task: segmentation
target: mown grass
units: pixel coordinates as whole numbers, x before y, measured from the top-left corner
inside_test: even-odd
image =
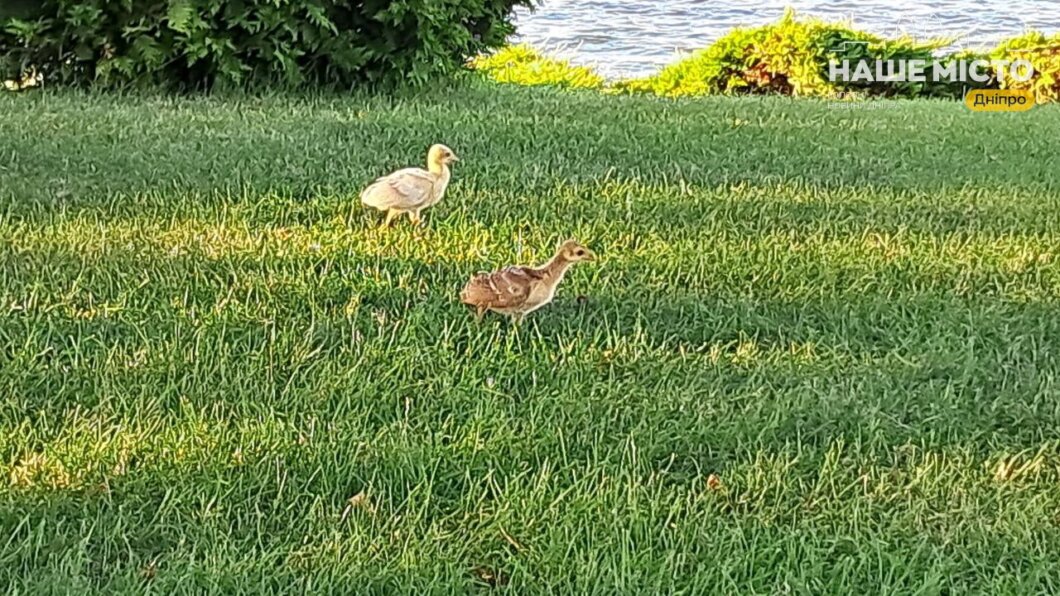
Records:
[[[1060,590],[1060,316],[1058,109],[993,115],[942,102],[892,102],[883,110],[779,99],[721,98],[684,102],[512,88],[453,88],[410,98],[161,99],[50,93],[0,97],[0,309],[0,584],[14,591],[200,591],[443,592],[506,587],[515,592],[1043,593]],[[566,235],[589,242],[602,259],[573,271],[553,304],[516,329],[494,317],[479,325],[458,302],[457,290],[472,272],[508,263],[540,261]],[[427,214],[426,228],[380,231],[355,197],[373,175],[412,163],[436,140],[462,155],[447,200]]]

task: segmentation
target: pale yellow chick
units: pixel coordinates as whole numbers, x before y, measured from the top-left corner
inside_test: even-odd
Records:
[[[438,203],[443,197],[451,177],[449,165],[459,160],[452,150],[444,145],[436,144],[429,149],[426,170],[419,168],[406,168],[380,178],[367,187],[361,194],[361,200],[364,205],[388,212],[383,226],[388,226],[398,217],[407,213],[413,224],[418,226],[421,222],[421,211]]]

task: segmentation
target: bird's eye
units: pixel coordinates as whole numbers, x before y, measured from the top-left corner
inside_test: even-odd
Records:
[[[576,255],[579,256],[584,256],[585,252],[584,251],[580,249],[576,251]]]

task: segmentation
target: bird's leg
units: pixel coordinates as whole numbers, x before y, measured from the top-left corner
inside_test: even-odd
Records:
[[[413,225],[420,226],[422,221],[420,215],[420,211],[412,211],[408,214]]]
[[[524,319],[525,319],[526,313],[522,312],[512,314],[512,321],[514,325],[521,325]]]
[[[485,307],[480,306],[476,308],[476,322],[481,322],[484,316],[486,311]]]
[[[390,227],[397,216],[398,217],[399,213],[392,209],[387,211],[387,215],[383,225],[384,228]]]

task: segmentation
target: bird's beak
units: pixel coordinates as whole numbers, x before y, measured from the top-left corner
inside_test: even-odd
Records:
[[[451,162],[456,162],[460,161],[460,158],[453,154],[450,159]]]
[[[585,260],[590,261],[594,261],[598,258],[597,257],[596,253],[589,249],[586,249],[585,254]]]

